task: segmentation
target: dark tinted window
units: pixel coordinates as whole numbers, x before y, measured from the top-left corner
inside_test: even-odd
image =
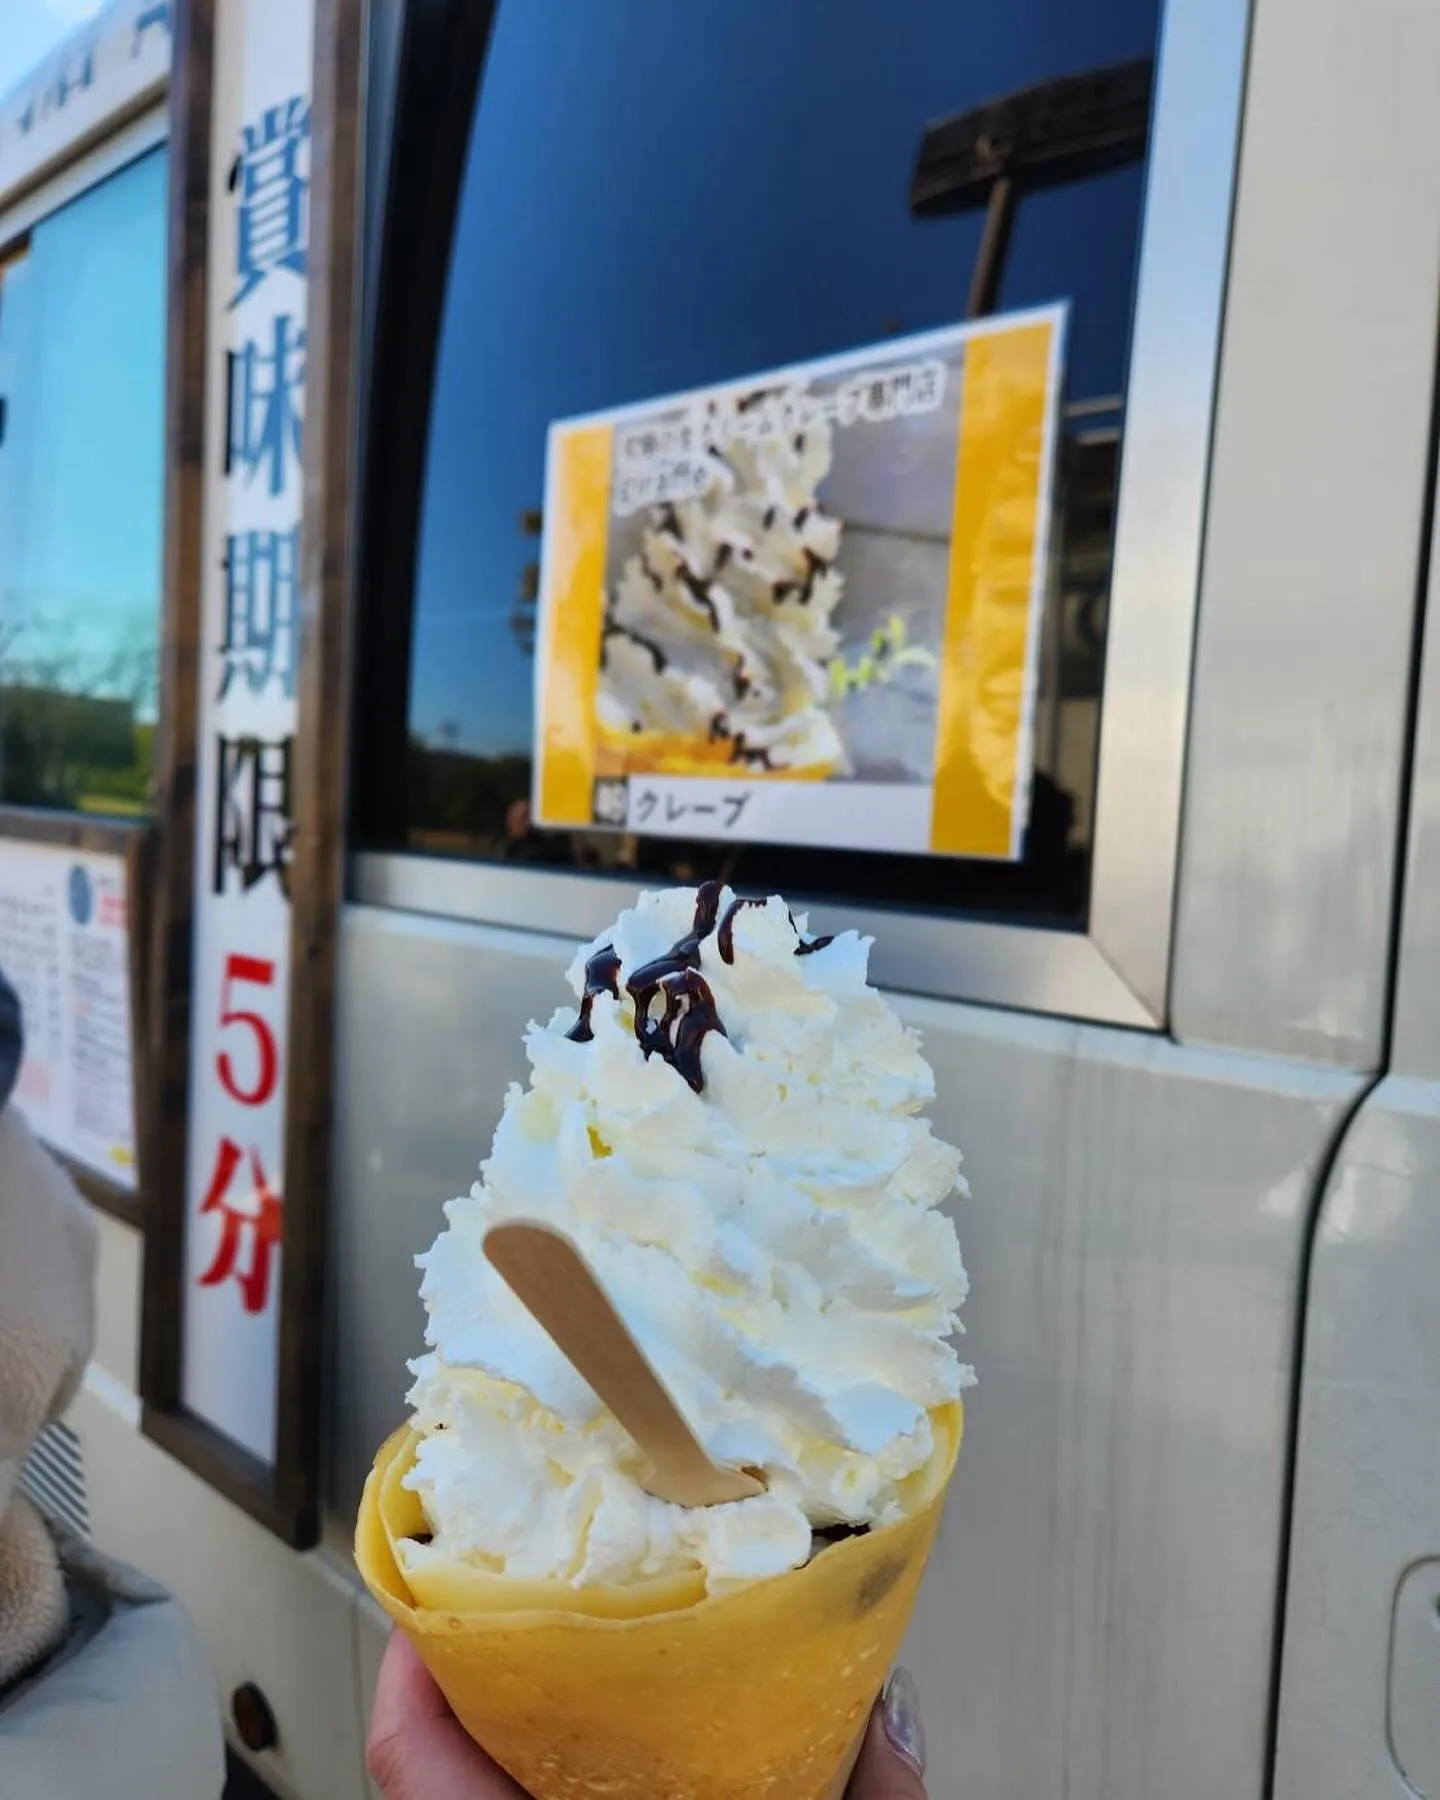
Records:
[[[26,241],[0,249],[0,396],[4,409],[0,453],[0,802],[119,814],[139,812],[146,807],[155,723],[162,556],[165,287],[165,154],[156,150],[39,223]]]
[[[1036,729],[1038,769],[1025,860],[1017,869],[925,858],[709,845],[531,830],[528,822],[535,527],[549,422],[962,320],[982,236],[982,211],[914,217],[909,186],[926,125],[1016,89],[1153,55],[1158,0],[918,0],[898,9],[879,0],[734,0],[722,7],[658,6],[642,0],[501,0],[481,81],[458,208],[424,465],[407,670],[384,719],[405,712],[403,807],[377,827],[382,846],[687,877],[720,869],[742,883],[943,906],[1012,905],[1076,916],[1083,911],[1116,464],[1144,171],[1139,161],[1023,197],[1016,210],[995,303],[1001,311],[1064,298],[1071,303],[1059,536]]]

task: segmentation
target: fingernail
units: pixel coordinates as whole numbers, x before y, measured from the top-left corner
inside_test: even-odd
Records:
[[[882,1720],[887,1738],[893,1749],[907,1760],[922,1777],[926,1764],[925,1738],[919,1712],[918,1694],[913,1677],[905,1667],[896,1667],[886,1686],[882,1700]]]

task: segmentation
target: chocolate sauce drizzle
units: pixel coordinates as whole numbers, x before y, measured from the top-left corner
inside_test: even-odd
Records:
[[[742,731],[731,736],[731,746],[730,763],[745,766],[754,766],[773,772],[774,765],[770,748],[763,746],[753,746],[747,742],[746,735]]]
[[[607,616],[602,627],[601,667],[605,666],[607,640],[613,636],[623,637],[648,653],[652,657],[656,675],[663,673],[669,662],[661,646],[643,634],[615,621],[612,617]]]
[[[806,545],[803,550],[807,565],[807,573],[803,581],[785,580],[774,583],[771,590],[773,602],[778,605],[793,594],[801,605],[808,605],[813,596],[815,584],[819,576],[831,566],[811,548]]]
[[[792,912],[787,914],[791,927],[796,933],[798,941],[794,953],[797,957],[812,954],[829,946],[834,940],[833,934],[824,935],[810,940],[802,938]]]
[[[717,609],[711,593],[712,581],[701,578],[682,562],[678,572],[680,581],[695,602],[705,613],[712,630],[719,633],[720,625]]]
[[[696,970],[686,968],[643,994],[644,1012],[637,997],[636,1034],[645,1057],[658,1054],[683,1078],[695,1093],[702,1092],[704,1084],[700,1051],[706,1035],[713,1030],[725,1036],[710,986]],[[661,990],[665,996],[664,1009],[658,1021],[648,1017],[649,1001]]]
[[[577,1022],[566,1035],[572,1042],[591,1042],[594,1034],[591,1019],[594,1001],[599,995],[607,992],[618,999],[619,995],[618,980],[621,960],[611,945],[605,945],[592,955],[585,966],[585,990]]]
[[[739,912],[747,907],[764,907],[764,899],[753,897],[736,897],[731,903],[720,920],[717,930],[717,945],[722,961],[728,965],[733,965],[735,952],[734,939],[735,920]]]
[[[699,972],[702,942],[714,931],[721,960],[731,966],[735,959],[734,929],[737,916],[746,906],[761,907],[766,901],[756,897],[735,897],[720,916],[721,882],[712,879],[698,887],[691,928],[664,953],[636,970],[625,983],[635,1007],[635,1036],[646,1058],[659,1054],[697,1094],[704,1090],[701,1051],[705,1037],[712,1031],[726,1035],[710,986]],[[584,994],[578,1019],[566,1037],[581,1043],[593,1040],[591,1017],[595,998],[606,992],[618,998],[619,957],[611,945],[604,945],[586,961]],[[812,954],[833,942],[832,936],[802,939],[791,915],[790,922],[797,935],[796,956]],[[651,1018],[651,1005],[663,991],[664,1003],[659,1018]]]
[[[743,730],[737,733],[731,729],[729,713],[723,709],[713,714],[709,723],[708,738],[711,743],[727,741],[731,744],[729,763],[757,767],[770,771],[776,768],[769,747],[750,745]]]
[[[722,889],[721,882],[710,880],[698,887],[691,929],[666,952],[635,971],[627,982],[627,989],[639,1006],[643,990],[653,995],[662,982],[684,970],[699,970],[701,942],[716,926]]]
[[[812,954],[829,946],[834,940],[833,934],[826,934],[810,940],[801,939],[797,944],[794,953],[798,957]]]
[[[704,1089],[700,1047],[711,1030],[726,1036],[710,987],[699,972],[701,942],[715,929],[722,889],[718,881],[710,880],[698,888],[691,930],[675,942],[668,952],[637,969],[625,985],[635,1004],[635,1034],[645,1056],[660,1055],[697,1094]],[[651,1003],[663,989],[666,999],[660,1019],[650,1019]]]

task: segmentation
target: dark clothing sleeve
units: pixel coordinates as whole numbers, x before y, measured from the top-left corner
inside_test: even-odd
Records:
[[[8,1102],[16,1083],[23,1047],[23,1031],[21,1011],[18,996],[0,971],[0,1109]]]

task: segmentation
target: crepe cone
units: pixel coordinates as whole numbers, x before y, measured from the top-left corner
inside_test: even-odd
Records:
[[[937,1446],[929,1464],[907,1483],[907,1516],[900,1522],[828,1545],[803,1568],[706,1599],[700,1575],[680,1575],[626,1588],[577,1589],[559,1582],[527,1583],[398,1548],[425,1525],[419,1499],[399,1483],[413,1462],[416,1434],[405,1427],[383,1445],[366,1485],[357,1525],[356,1562],[372,1593],[409,1637],[468,1732],[538,1800],[604,1795],[611,1800],[820,1800],[839,1787],[908,1623],[959,1447],[963,1415],[958,1404],[933,1414]]]

